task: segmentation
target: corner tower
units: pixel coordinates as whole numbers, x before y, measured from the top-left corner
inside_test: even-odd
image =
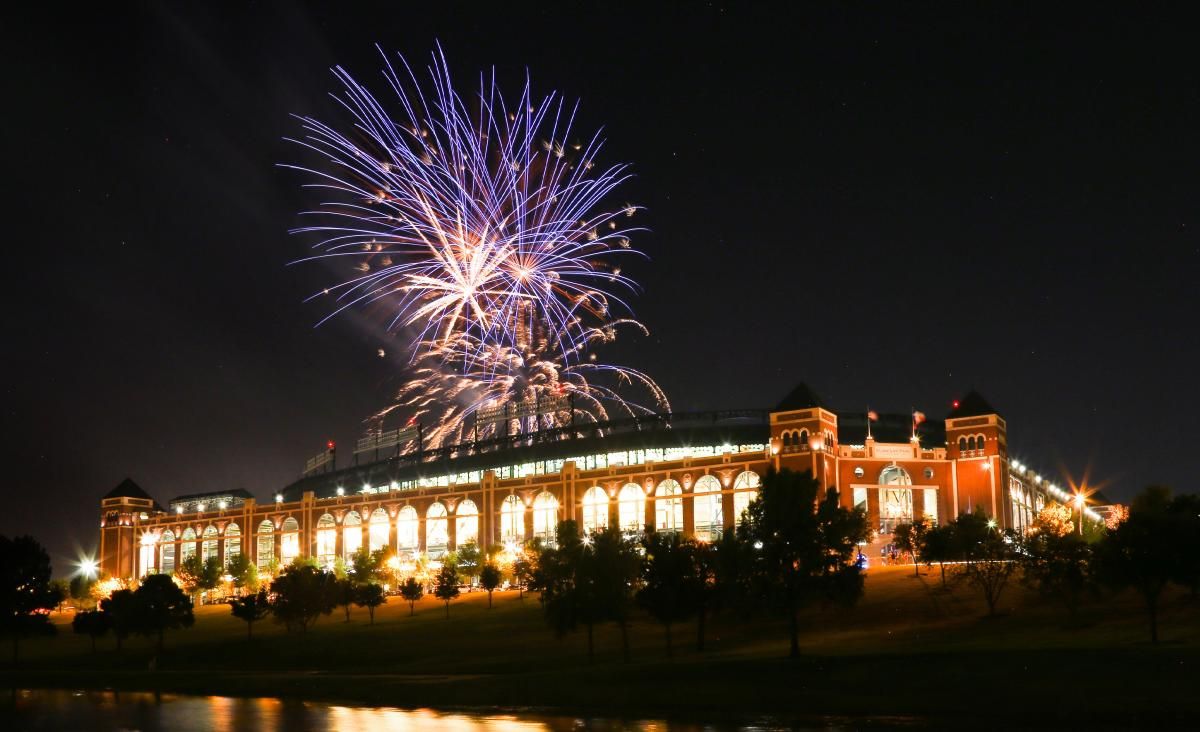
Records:
[[[836,449],[838,441],[837,415],[827,408],[818,395],[806,383],[801,382],[770,411],[770,432],[771,448],[776,468],[787,468],[798,472],[811,471],[824,490],[834,486],[836,479]]]
[[[947,457],[952,461],[953,490],[952,495],[952,510],[954,515],[971,512],[980,508],[1000,526],[1009,526],[1007,487],[1007,439],[1006,422],[994,407],[975,390],[971,390],[961,400],[957,401],[945,421]]]
[[[101,498],[101,529],[99,563],[100,571],[114,577],[131,580],[143,574],[137,566],[140,546],[139,525],[154,515],[163,513],[162,508],[130,478],[127,478]]]

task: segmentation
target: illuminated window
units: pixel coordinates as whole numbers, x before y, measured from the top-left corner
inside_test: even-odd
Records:
[[[582,528],[585,535],[606,529],[608,525],[609,503],[608,497],[603,488],[596,486],[591,488],[584,494],[582,502]]]
[[[196,554],[196,535],[193,529],[189,527],[182,533],[180,549],[180,562],[185,561]]]
[[[336,555],[336,522],[331,514],[326,513],[319,518],[316,527],[316,558],[319,565],[323,567],[328,567],[333,565]]]
[[[147,532],[141,536],[139,549],[138,572],[138,577],[143,577],[154,572],[154,561],[156,553],[156,537],[153,533]]]
[[[241,531],[239,526],[235,523],[230,523],[225,530],[224,559],[227,568],[235,556],[241,554]]]
[[[533,504],[533,529],[534,537],[539,539],[548,544],[553,544],[556,538],[556,533],[558,518],[558,501],[555,496],[547,491],[543,491],[535,497]]]
[[[470,543],[478,543],[479,527],[479,514],[476,504],[469,499],[463,499],[456,507],[456,546],[461,547]]]
[[[397,536],[398,550],[402,553],[416,553],[419,549],[419,516],[415,508],[411,506],[403,506],[397,514]]]
[[[270,520],[263,520],[259,526],[257,538],[257,559],[256,564],[259,570],[264,570],[272,563],[274,552],[274,527]]]
[[[899,488],[881,487],[880,492],[880,533],[892,533],[897,525],[901,523],[911,523],[913,519],[912,498],[912,490],[908,488]]]
[[[923,489],[923,508],[924,516],[932,522],[936,524],[938,520],[938,494],[936,489]]]
[[[886,467],[882,470],[878,481],[880,485],[912,485],[912,481],[910,476],[905,469],[897,465],[893,464]]]
[[[865,470],[860,466],[854,468],[853,473],[856,478],[861,479],[865,477]]]
[[[210,525],[203,531],[201,546],[201,560],[207,562],[209,558],[216,558],[218,555],[218,533],[216,528]]]
[[[682,488],[676,480],[666,479],[658,485],[655,495],[655,502],[656,530],[666,532],[682,531],[683,527],[683,513]]]
[[[289,517],[282,523],[281,532],[280,559],[282,566],[286,567],[300,556],[299,526],[295,518]]]
[[[733,497],[735,521],[741,523],[744,519],[744,512],[757,497],[761,483],[759,475],[752,471],[744,471],[736,477],[733,488],[735,492]]]
[[[169,528],[162,533],[161,544],[160,571],[166,574],[172,574],[175,570],[175,547],[173,543],[176,540],[174,534]]]
[[[447,510],[444,504],[436,502],[430,505],[426,515],[426,551],[431,557],[440,558],[447,553],[449,544]]]
[[[698,480],[693,488],[693,513],[694,533],[696,538],[701,541],[714,541],[718,539],[723,526],[723,514],[721,486],[717,478],[711,475],[705,475]]]
[[[515,495],[509,495],[503,501],[501,507],[501,540],[506,543],[520,543],[524,541],[525,534],[524,505],[519,497]]]
[[[623,486],[618,495],[618,514],[619,526],[622,531],[628,533],[639,533],[643,530],[645,519],[645,492],[639,484],[629,483]]]
[[[853,487],[853,496],[854,508],[866,512],[868,508],[868,489],[861,487]]]
[[[368,548],[372,553],[388,547],[390,540],[390,527],[389,518],[385,509],[377,507],[370,515],[368,531]]]
[[[361,515],[355,511],[350,511],[343,519],[343,557],[349,563],[362,545],[363,533]]]

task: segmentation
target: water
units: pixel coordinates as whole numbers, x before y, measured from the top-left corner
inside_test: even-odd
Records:
[[[681,723],[658,720],[620,720],[556,716],[533,713],[494,713],[486,711],[439,712],[434,710],[351,706],[270,698],[243,698],[104,691],[20,690],[0,704],[0,728],[12,732],[40,731],[71,732],[233,732],[242,730],[296,732],[336,730],[340,732],[550,732],[580,731],[613,732],[628,730],[642,732],[723,732],[737,730],[777,730],[801,728],[773,724],[751,725]],[[802,729],[838,729],[834,725]]]

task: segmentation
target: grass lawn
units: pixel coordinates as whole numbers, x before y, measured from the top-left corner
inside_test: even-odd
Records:
[[[6,686],[105,688],[336,700],[395,706],[449,708],[475,706],[557,709],[606,716],[659,715],[677,719],[722,720],[770,716],[792,721],[843,717],[960,725],[1191,726],[1200,712],[1200,603],[1179,593],[1169,597],[1160,625],[1161,644],[1152,647],[1139,601],[1131,593],[1084,606],[1075,618],[1011,585],[1002,599],[1001,616],[987,619],[981,598],[967,585],[943,592],[936,568],[915,579],[909,566],[872,569],[862,601],[852,609],[814,610],[805,617],[801,660],[788,660],[785,624],[767,617],[710,621],[706,652],[694,651],[695,624],[675,627],[676,656],[666,657],[662,629],[643,616],[636,619],[631,636],[632,663],[621,663],[619,634],[612,625],[597,629],[595,662],[588,664],[583,631],[557,640],[544,623],[536,595],[519,600],[516,592],[497,593],[489,611],[485,593],[470,593],[452,603],[449,621],[436,598],[418,602],[414,618],[399,597],[378,609],[373,627],[365,610],[356,607],[348,624],[339,609],[304,634],[288,633],[269,620],[256,624],[253,641],[225,606],[199,607],[194,628],[167,634],[167,650],[150,672],[150,642],[132,637],[119,654],[111,637],[102,639],[94,655],[88,638],[71,634],[69,614],[58,618],[59,636],[23,642],[21,665],[2,667]]]

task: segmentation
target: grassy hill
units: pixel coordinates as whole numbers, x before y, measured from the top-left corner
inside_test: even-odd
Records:
[[[20,667],[4,666],[5,685],[131,689],[258,696],[292,696],[398,706],[552,708],[611,716],[653,714],[679,719],[742,719],[764,716],[796,721],[840,717],[955,724],[1192,725],[1200,706],[1195,690],[1200,677],[1200,602],[1177,592],[1168,599],[1161,630],[1164,642],[1151,647],[1138,598],[1128,594],[1085,605],[1076,618],[1012,585],[1001,602],[1002,616],[988,619],[981,599],[967,585],[941,590],[936,570],[914,579],[911,567],[872,569],[863,600],[853,609],[814,610],[805,616],[801,661],[788,661],[786,627],[771,617],[711,621],[704,654],[694,651],[694,624],[675,628],[676,656],[667,659],[661,628],[642,616],[635,621],[631,639],[632,663],[621,663],[619,635],[612,625],[597,629],[595,663],[588,664],[582,632],[557,640],[545,625],[536,597],[499,592],[490,611],[484,593],[469,593],[453,603],[448,621],[438,600],[426,598],[410,618],[407,603],[392,597],[369,626],[366,610],[356,608],[348,624],[337,610],[305,634],[288,633],[269,620],[256,624],[253,641],[224,605],[198,608],[195,628],[168,634],[166,652],[149,671],[150,643],[133,637],[120,654],[109,636],[92,655],[88,638],[71,634],[69,615],[57,618],[59,636],[24,642]]]

